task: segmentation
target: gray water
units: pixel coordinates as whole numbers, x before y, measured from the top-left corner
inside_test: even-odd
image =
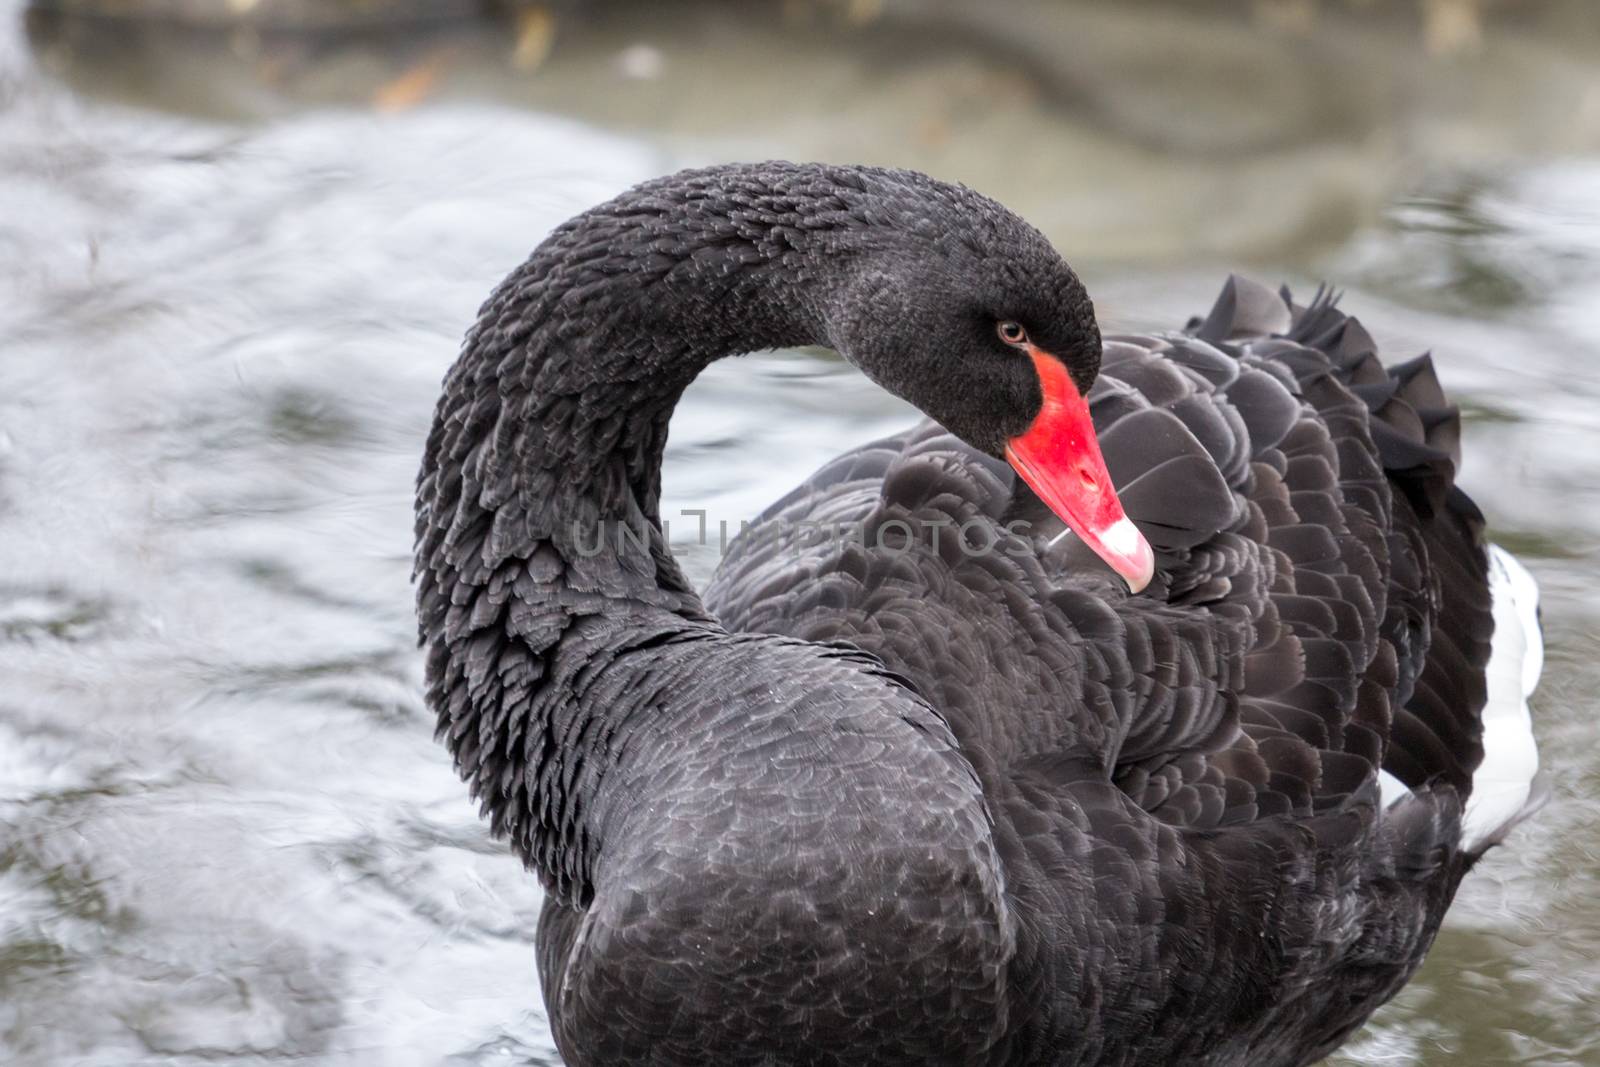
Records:
[[[243,30],[213,36],[46,19],[0,3],[0,1062],[23,1065],[556,1063],[533,973],[537,886],[482,829],[421,705],[408,576],[411,484],[437,386],[482,295],[558,221],[640,178],[711,159],[783,156],[902,163],[975,184],[1037,221],[1082,271],[1110,328],[1165,328],[1205,308],[1229,269],[1305,286],[1330,277],[1392,355],[1433,348],[1445,383],[1468,407],[1466,484],[1543,584],[1550,659],[1533,711],[1556,799],[1469,878],[1422,974],[1333,1062],[1341,1065],[1600,1064],[1600,729],[1600,615],[1591,603],[1600,530],[1600,21],[1582,1],[1514,6],[1517,19],[1456,37],[1378,11],[1303,21],[1315,4],[1239,5],[1243,16],[1145,4],[1012,4],[986,18],[955,4],[659,5],[528,16],[509,27],[310,42]],[[835,452],[907,422],[910,413],[827,353],[789,352],[721,363],[694,387],[672,425],[666,509],[699,508],[735,526]],[[687,520],[676,536],[698,579],[716,563]]]

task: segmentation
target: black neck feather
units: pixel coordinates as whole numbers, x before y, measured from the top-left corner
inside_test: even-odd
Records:
[[[613,660],[633,646],[717,629],[674,561],[657,524],[660,468],[669,417],[684,388],[710,362],[725,355],[784,345],[829,342],[828,313],[870,226],[837,195],[852,175],[823,168],[768,165],[675,176],[642,186],[561,226],[490,297],[446,380],[419,479],[416,519],[418,602],[422,642],[428,647],[428,692],[443,737],[495,826],[552,883],[562,882],[561,837],[576,832],[570,795],[576,765],[592,772],[607,762],[585,746],[613,732],[563,721],[581,704],[584,716],[630,717],[630,693],[604,705],[575,699],[573,677],[586,663]]]

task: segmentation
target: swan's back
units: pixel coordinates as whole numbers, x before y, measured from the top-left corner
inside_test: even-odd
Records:
[[[1176,335],[1110,338],[1091,404],[1104,454],[1127,511],[1158,551],[1158,580],[1134,597],[999,463],[927,424],[840,457],[768,511],[730,551],[705,598],[728,628],[852,643],[879,657],[944,715],[984,783],[1020,908],[1036,910],[1037,945],[1018,954],[1015,981],[1093,998],[1040,1022],[1031,1040],[1041,1056],[1057,1040],[1082,1050],[1058,1062],[1303,1063],[1320,1057],[1405,982],[1423,957],[1463,873],[1531,804],[1523,669],[1538,644],[1526,585],[1518,598],[1501,563],[1495,603],[1482,514],[1454,484],[1460,424],[1425,357],[1385,369],[1367,332],[1322,293],[1308,306],[1234,278],[1209,315]],[[1085,886],[1052,887],[1058,857],[1087,850],[1096,858],[1095,907],[1075,918]],[[1485,799],[1466,814],[1480,768]],[[1485,761],[1484,722],[1498,745]],[[1024,1039],[1016,1062],[1036,1062]],[[1084,953],[1105,959],[1092,974]]]

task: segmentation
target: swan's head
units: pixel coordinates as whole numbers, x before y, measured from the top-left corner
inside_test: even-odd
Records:
[[[1086,396],[1099,371],[1102,343],[1091,302],[1081,282],[1040,233],[991,201],[964,190],[951,190],[951,196],[925,205],[924,226],[895,228],[861,259],[849,285],[841,290],[830,319],[835,347],[876,382],[915,405],[972,446],[1007,461],[1053,512],[1138,592],[1151,581],[1154,565],[1152,549],[1124,512],[1112,484],[1091,421]]]

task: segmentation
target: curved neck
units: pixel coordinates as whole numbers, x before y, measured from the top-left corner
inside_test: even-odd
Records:
[[[850,260],[837,239],[819,240],[811,205],[791,200],[752,212],[745,197],[690,198],[684,189],[659,184],[634,191],[559,228],[488,300],[447,382],[437,419],[454,438],[450,457],[466,461],[455,525],[470,524],[473,508],[495,516],[484,563],[491,565],[551,544],[565,556],[629,555],[629,546],[658,539],[660,469],[669,419],[684,389],[712,360],[759,349],[829,342],[825,310],[834,302],[841,265]],[[681,584],[668,556],[660,579],[675,591]],[[446,458],[430,451],[429,467]]]
[[[428,650],[428,697],[456,763],[493,822],[561,898],[582,894],[599,830],[589,822],[599,779],[629,738],[666,705],[644,673],[651,649],[688,637],[721,633],[672,559],[657,522],[660,468],[669,417],[683,390],[705,365],[722,356],[767,347],[828,341],[827,318],[852,252],[824,203],[774,192],[755,171],[744,180],[721,173],[713,190],[681,177],[645,185],[558,228],[487,302],[443,388],[418,484],[416,570],[421,637]]]

